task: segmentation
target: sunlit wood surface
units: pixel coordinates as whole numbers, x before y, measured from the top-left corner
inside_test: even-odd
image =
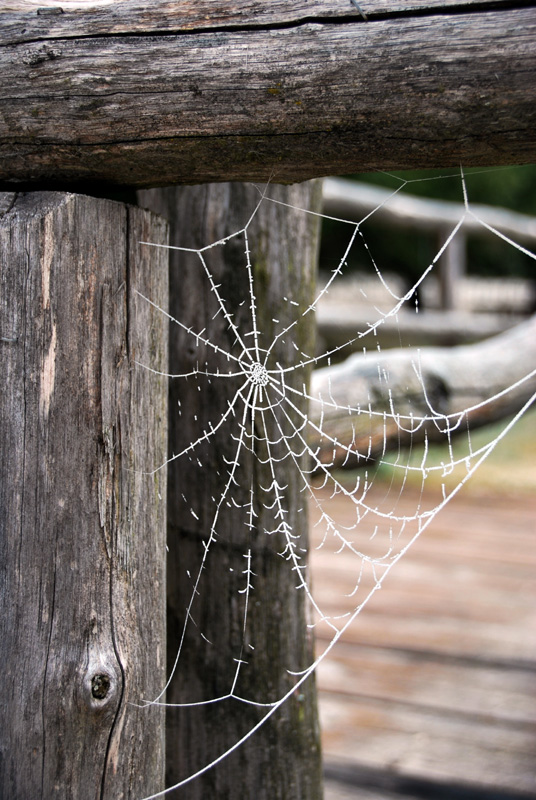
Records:
[[[326,779],[326,800],[409,798],[469,798],[473,800],[503,800],[536,796],[536,493],[514,498],[487,493],[459,495],[438,516],[393,571],[318,672]],[[319,598],[340,597],[341,576],[347,567],[344,554],[334,555],[324,548],[312,554],[313,582]],[[319,631],[317,646],[320,651],[327,644],[328,632]],[[338,513],[345,514],[344,501],[339,501]],[[354,598],[346,598],[347,608],[353,607]]]

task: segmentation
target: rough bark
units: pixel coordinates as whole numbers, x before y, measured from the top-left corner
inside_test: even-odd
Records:
[[[168,702],[183,703],[225,696],[229,692],[264,703],[278,700],[294,683],[287,669],[300,670],[311,662],[313,645],[308,631],[304,592],[297,591],[298,575],[291,562],[280,556],[288,544],[282,532],[266,534],[278,525],[270,487],[274,478],[265,459],[271,454],[289,523],[299,547],[308,548],[307,522],[295,464],[289,459],[277,463],[282,444],[262,445],[264,416],[271,440],[280,440],[274,416],[255,411],[255,458],[247,447],[240,447],[239,469],[233,470],[245,405],[240,401],[225,425],[217,427],[244,378],[209,380],[197,377],[171,382],[170,453],[178,454],[202,432],[217,429],[206,441],[171,464],[169,478],[168,661],[172,666],[206,545],[208,549],[175,678],[166,694]],[[310,679],[259,731],[222,762],[175,795],[190,800],[212,797],[251,800],[316,800],[322,797],[319,738],[314,681]],[[267,348],[277,328],[288,323],[295,308],[284,296],[306,309],[312,298],[316,254],[317,218],[265,202],[248,227],[260,347]],[[243,228],[260,197],[253,186],[225,184],[141,193],[141,202],[170,218],[172,243],[198,249]],[[227,750],[255,725],[266,710],[229,699],[196,708],[172,709],[168,712],[167,739],[168,785],[174,785]],[[196,254],[173,253],[171,260],[171,314],[224,350],[241,352],[218,305]],[[251,310],[244,238],[239,238],[204,253],[229,313],[245,342],[253,347]],[[172,373],[190,373],[208,361],[211,372],[230,370],[226,357],[178,326],[171,325],[170,366]],[[313,314],[304,316],[293,333],[280,340],[272,358],[284,365],[295,361],[294,341],[301,350],[313,351]],[[272,187],[269,194],[299,207],[320,207],[319,185],[288,188]],[[252,572],[247,622],[244,630],[244,593],[249,552]],[[247,660],[234,687],[237,661]],[[233,473],[232,497],[225,489]],[[253,528],[248,514],[253,494]],[[301,372],[298,385],[308,378]]]
[[[143,475],[148,466],[164,460],[168,397],[161,379],[133,365],[137,360],[165,366],[168,333],[159,316],[133,293],[136,289],[166,302],[167,266],[164,251],[141,252],[138,242],[145,237],[165,241],[166,225],[151,214],[108,201],[57,193],[34,193],[3,198],[0,226],[0,353],[3,382],[0,405],[0,562],[1,566],[0,623],[2,689],[0,732],[1,766],[0,795],[11,800],[34,798],[139,798],[163,785],[164,720],[160,709],[141,710],[132,705],[158,693],[165,676],[165,474]]]
[[[417,353],[406,348],[393,349],[380,354],[373,350],[369,355],[355,354],[339,365],[319,369],[313,374],[311,394],[325,402],[311,402],[311,416],[318,422],[322,414],[322,429],[331,439],[312,433],[312,443],[320,448],[318,456],[323,463],[338,467],[352,468],[391,449],[424,440],[425,433],[430,441],[441,440],[444,436],[432,421],[413,433],[402,430],[391,413],[414,416],[455,415],[471,408],[458,432],[467,434],[467,424],[473,429],[506,417],[520,410],[536,391],[536,375],[514,387],[533,370],[536,363],[536,316],[508,331],[478,344],[447,348],[424,347]],[[370,417],[367,411],[370,405],[375,412],[386,411],[386,417]],[[360,458],[348,455],[348,447],[360,453]]]
[[[270,4],[261,0],[205,0],[182,0],[179,8],[174,0],[158,0],[158,14],[153,0],[121,0],[120,6],[113,0],[80,0],[69,0],[69,8],[63,8],[52,0],[4,0],[0,12],[34,12],[21,18],[17,13],[12,20],[6,16],[2,22],[15,41],[28,41],[40,36],[52,38],[71,36],[135,33],[167,33],[235,27],[253,28],[264,25],[300,23],[305,19],[320,21],[324,19],[359,20],[364,18],[351,3],[336,4],[331,0],[271,0]],[[414,14],[460,8],[460,0],[365,0],[359,4],[370,20],[393,14]],[[464,0],[463,7],[477,10],[519,4],[514,2],[506,3],[502,0]],[[36,16],[46,17],[39,21]]]
[[[54,15],[29,13],[1,16],[0,179],[5,184],[88,185],[96,182],[137,187],[218,180],[268,180],[286,183],[320,175],[366,170],[453,165],[524,163],[536,156],[536,89],[532,78],[536,69],[536,20],[533,9],[506,4],[464,3],[463,10],[448,3],[370,3],[368,22],[349,2],[240,2],[181,3],[178,15],[176,3],[120,3],[89,12],[81,9]]]

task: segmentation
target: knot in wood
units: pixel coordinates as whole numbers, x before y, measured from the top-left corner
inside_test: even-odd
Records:
[[[111,680],[109,676],[105,674],[95,674],[91,680],[91,690],[92,696],[96,699],[101,700],[105,699],[110,689],[111,684]]]

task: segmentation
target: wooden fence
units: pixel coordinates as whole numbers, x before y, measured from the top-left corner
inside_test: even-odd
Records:
[[[374,220],[380,223],[409,230],[430,231],[436,236],[439,250],[457,223],[465,216],[465,223],[439,259],[439,306],[443,311],[460,307],[459,288],[466,271],[466,253],[467,235],[496,236],[495,231],[521,244],[525,243],[529,246],[536,241],[536,218],[499,207],[471,203],[471,214],[465,214],[465,206],[461,203],[416,197],[405,192],[398,193],[368,184],[328,177],[323,183],[323,205],[325,213],[358,221],[374,211]]]
[[[536,17],[530,4],[482,0],[362,0],[366,18],[347,0],[186,0],[181,3],[134,0],[90,8],[68,4],[39,8],[21,1],[0,15],[0,132],[1,243],[2,473],[0,477],[2,590],[1,795],[7,798],[133,798],[163,789],[165,722],[157,708],[141,709],[132,703],[155,694],[164,681],[165,621],[165,472],[142,476],[145,468],[164,462],[167,416],[163,384],[133,367],[146,358],[166,372],[166,335],[161,316],[138,302],[135,288],[165,307],[164,251],[140,251],[139,240],[165,241],[165,228],[156,216],[99,198],[123,198],[136,189],[184,183],[251,180],[285,182],[361,170],[529,162],[536,154]],[[318,798],[320,761],[312,691],[307,701],[255,740],[256,744],[192,785],[188,797]],[[176,758],[208,739],[203,719],[178,740],[176,724],[168,723],[168,772],[173,776]],[[308,720],[309,744],[293,763],[292,779],[277,764],[288,763],[297,714]],[[266,630],[285,628],[267,605]],[[178,575],[168,574],[168,595],[180,590]],[[205,205],[205,224],[217,217],[218,204]],[[306,635],[300,622],[287,637],[289,644]],[[214,680],[214,674],[189,674],[185,681]],[[184,520],[169,519],[170,529],[184,526]]]

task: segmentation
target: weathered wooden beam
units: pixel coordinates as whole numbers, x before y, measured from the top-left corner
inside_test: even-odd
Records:
[[[142,186],[225,180],[299,181],[314,176],[364,170],[471,164],[524,163],[536,157],[536,14],[524,4],[409,2],[365,2],[366,21],[351,3],[315,2],[209,2],[199,3],[154,3],[121,3],[91,11],[80,9],[51,15],[32,12],[0,15],[0,180],[5,187],[16,184],[60,186],[100,183]]]
[[[304,315],[287,336],[276,335],[295,320],[295,307],[307,308],[313,299],[318,217],[265,201],[248,227],[252,285],[246,266],[247,243],[243,235],[203,253],[212,278],[223,300],[220,305],[197,253],[170,252],[170,309],[183,326],[172,324],[170,336],[170,371],[191,377],[171,381],[170,454],[184,454],[170,464],[168,501],[168,655],[170,672],[185,630],[177,671],[165,697],[169,703],[200,702],[222,697],[218,703],[167,710],[167,781],[171,786],[209,764],[253,728],[267,710],[238,701],[237,697],[268,703],[278,701],[295,683],[288,670],[301,671],[312,661],[313,645],[305,591],[296,591],[305,572],[308,543],[307,515],[298,465],[306,466],[298,441],[295,461],[282,444],[280,426],[287,428],[290,409],[272,386],[268,395],[249,395],[248,365],[256,358],[256,342],[263,361],[273,341],[274,345],[268,367],[293,365],[297,346],[305,352],[313,352],[314,315]],[[234,796],[243,800],[321,800],[322,794],[321,762],[314,681],[312,677],[237,751],[184,789],[189,800]],[[140,192],[140,202],[170,219],[170,242],[179,247],[200,248],[242,229],[260,199],[256,187],[237,183]],[[319,211],[320,185],[311,183],[271,189],[276,200]],[[287,373],[285,385],[300,389],[308,378],[309,367]],[[292,402],[305,412],[306,398],[291,394]],[[225,355],[240,356],[244,374],[237,374],[240,365]],[[295,564],[290,547],[295,545],[300,559]],[[249,602],[244,590],[250,582]],[[257,299],[252,311],[252,291]],[[223,377],[231,370],[236,377]]]
[[[135,294],[135,289],[167,301],[167,262],[164,251],[141,251],[139,239],[167,240],[165,223],[149,213],[105,200],[58,193],[31,193],[3,198],[0,208],[0,370],[4,380],[0,397],[0,641],[0,666],[3,687],[0,705],[0,796],[14,800],[33,798],[141,798],[163,785],[164,721],[161,708],[141,709],[134,704],[158,694],[165,680],[165,474],[147,475],[148,466],[166,458],[167,392],[162,379],[134,365],[145,359],[166,369],[167,331],[162,319]]]
[[[173,0],[120,0],[71,0],[61,3],[56,0],[4,0],[0,12],[31,13],[22,20],[16,16],[12,19],[5,18],[4,27],[15,41],[31,41],[35,38],[69,38],[83,36],[161,33],[172,33],[241,27],[248,28],[328,20],[363,20],[362,16],[351,0],[272,0],[268,3],[262,0],[184,0],[179,4]],[[364,0],[358,4],[369,20],[396,15],[413,15],[449,11],[486,10],[494,8],[515,7],[528,4],[501,0]]]

